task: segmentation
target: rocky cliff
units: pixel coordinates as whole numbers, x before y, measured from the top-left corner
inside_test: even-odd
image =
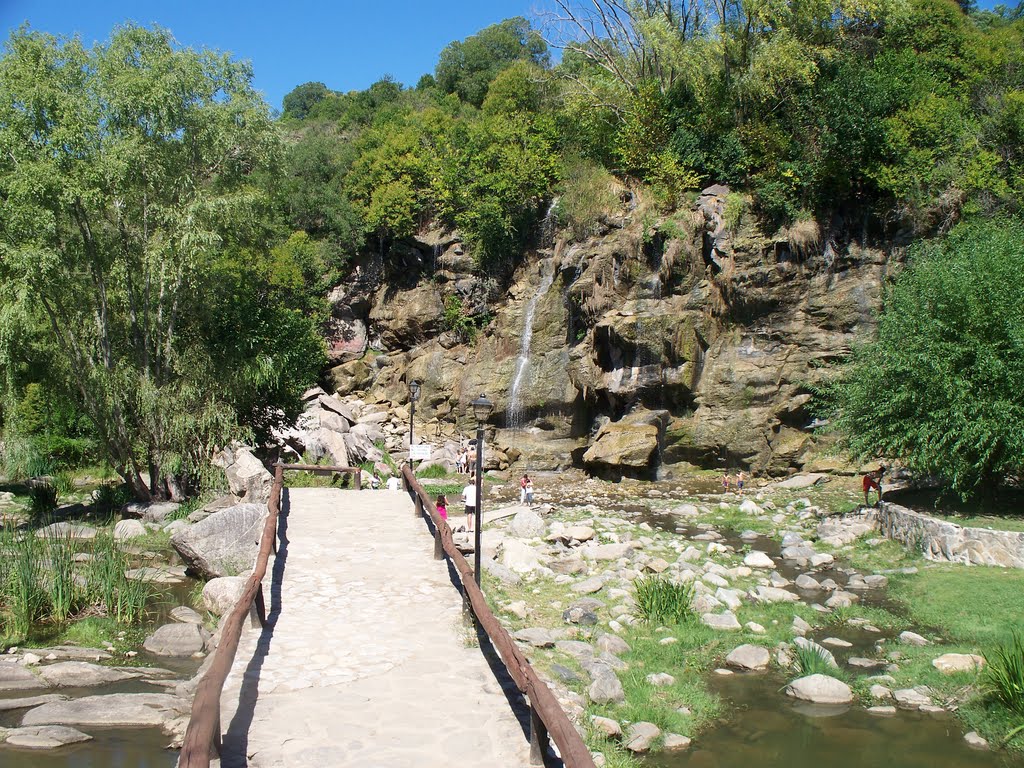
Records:
[[[737,209],[737,197],[718,185],[704,191],[689,210],[659,219],[629,194],[622,209],[603,216],[598,235],[576,242],[557,232],[543,237],[506,279],[479,275],[457,233],[430,232],[381,254],[362,256],[350,281],[333,293],[334,316],[328,339],[334,363],[328,380],[338,393],[397,406],[408,401],[408,382],[419,379],[423,393],[416,412],[430,436],[471,432],[469,402],[483,392],[496,404],[489,423],[503,462],[520,460],[539,470],[581,465],[598,474],[647,476],[687,464],[709,467],[740,467],[776,475],[819,462],[821,440],[811,432],[810,387],[872,329],[884,281],[900,250],[867,248],[851,240],[829,239],[810,221],[769,237]],[[459,320],[482,317],[479,333]]]

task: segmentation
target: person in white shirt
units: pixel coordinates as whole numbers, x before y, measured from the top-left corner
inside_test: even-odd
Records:
[[[473,518],[475,514],[477,505],[476,487],[474,482],[470,482],[463,490],[462,494],[465,506],[466,517],[467,517],[466,528],[469,532],[473,530]]]
[[[401,480],[397,476],[393,476],[388,478],[386,485],[388,491],[401,491]]]

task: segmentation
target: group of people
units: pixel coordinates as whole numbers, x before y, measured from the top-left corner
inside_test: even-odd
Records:
[[[476,461],[476,449],[474,445],[468,448],[462,448],[456,457],[455,466],[456,472],[460,474],[464,474],[468,472],[473,472]]]
[[[743,496],[746,477],[744,471],[739,471],[734,477],[727,471],[722,478],[722,484],[723,492],[727,493],[731,491],[734,485],[738,494]]]
[[[532,505],[534,497],[534,488],[532,479],[525,473],[520,479],[520,504]]]

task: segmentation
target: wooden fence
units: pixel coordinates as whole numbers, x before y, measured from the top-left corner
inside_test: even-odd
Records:
[[[531,710],[531,762],[542,764],[549,737],[556,745],[566,768],[596,768],[591,754],[550,690],[536,674],[514,641],[492,612],[482,592],[476,585],[471,567],[455,546],[449,526],[438,515],[435,505],[407,465],[402,473],[418,514],[427,514],[433,522],[435,533],[435,555],[438,559],[448,556],[459,573],[470,609],[500,655],[510,675],[520,691],[528,697]],[[349,472],[355,475],[355,487],[359,488],[359,471],[348,467],[328,467],[279,463],[275,465],[267,518],[253,572],[246,582],[240,598],[221,624],[219,645],[207,670],[198,684],[178,763],[179,768],[209,768],[211,760],[219,756],[221,741],[220,711],[223,688],[237,652],[244,620],[254,610],[261,625],[265,623],[265,604],[262,585],[271,552],[275,552],[282,491],[284,470],[303,470],[328,473]]]

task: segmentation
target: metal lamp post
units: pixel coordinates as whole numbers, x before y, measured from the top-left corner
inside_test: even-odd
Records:
[[[412,380],[409,385],[410,409],[410,437],[409,439],[410,449],[409,466],[413,467],[412,452],[412,448],[414,441],[414,424],[415,404],[419,397],[420,393],[421,385],[418,380]]]
[[[477,587],[481,581],[481,538],[482,516],[482,479],[483,457],[483,435],[484,425],[493,408],[493,404],[487,398],[483,393],[471,403],[477,423],[476,448],[476,500],[474,550],[474,574]]]

